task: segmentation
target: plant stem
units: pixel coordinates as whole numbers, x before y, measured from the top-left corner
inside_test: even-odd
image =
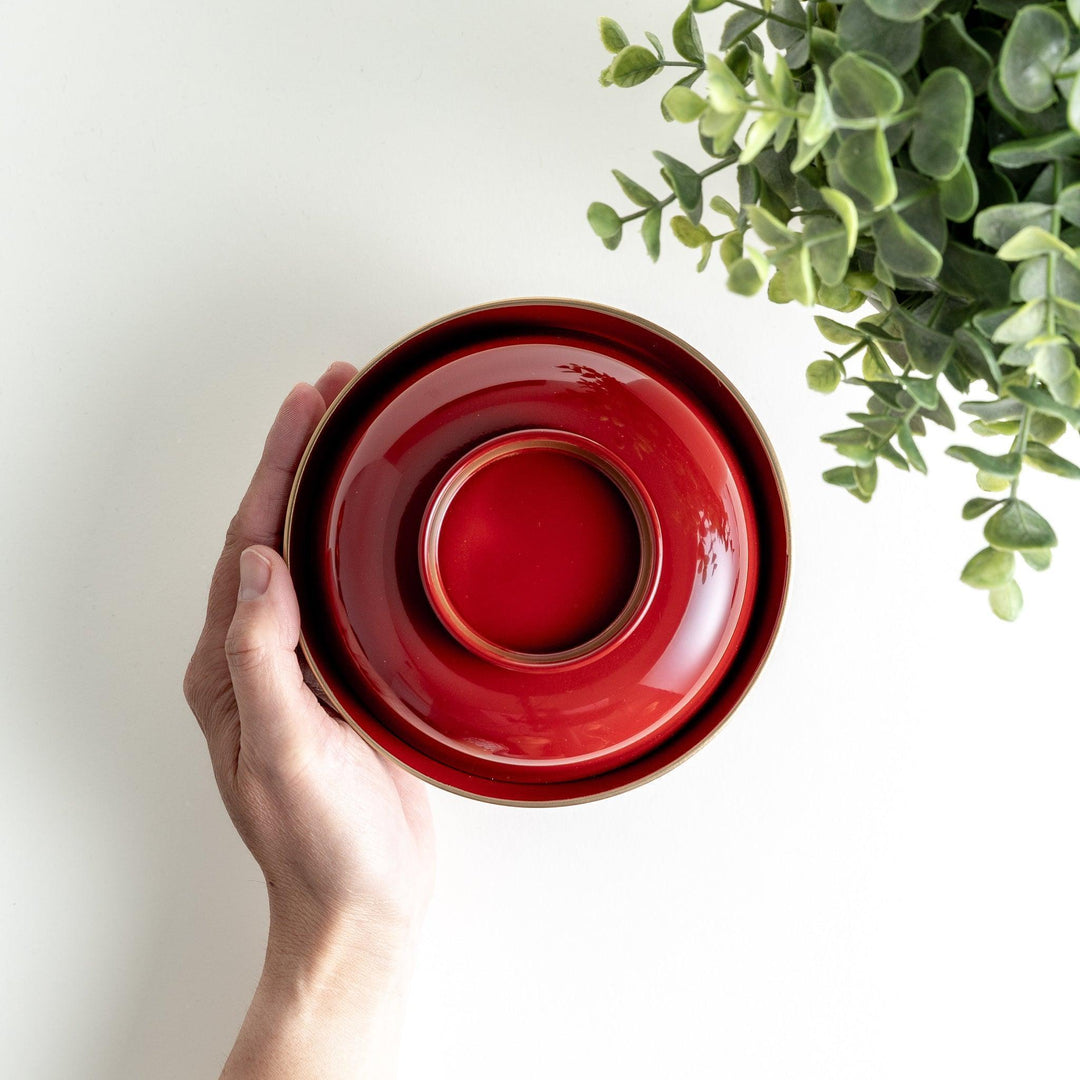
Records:
[[[657,208],[662,209],[672,203],[676,198],[673,193],[665,199],[656,203],[649,207],[643,208],[634,213],[620,219],[621,223],[625,224],[642,217],[651,210]]]
[[[673,193],[665,199],[620,219],[622,224],[641,218],[652,209],[657,208],[663,209],[675,201],[676,197]],[[712,165],[696,174],[703,180],[707,177],[727,167],[737,160],[737,155],[730,155],[719,160]]]
[[[727,3],[740,8],[760,14],[764,20],[769,20],[804,31],[806,30],[806,24],[780,16],[774,13],[765,11],[761,8],[753,4],[742,2],[742,0],[727,0]]]
[[[1047,255],[1046,300],[1046,333],[1052,337],[1056,332],[1055,290],[1057,253],[1050,251]],[[1021,470],[1028,440],[1033,409],[1025,402],[1019,430],[1013,444],[1013,450],[1019,457]],[[1061,220],[1057,202],[1061,187],[1061,161],[1055,161],[1053,176],[1053,207],[1051,213],[1050,231],[1055,238],[1059,237]],[[1010,486],[1009,501],[1016,500],[1020,476],[1019,469]],[[1036,381],[1036,376],[1033,372],[1028,378],[1027,387],[1033,387]]]

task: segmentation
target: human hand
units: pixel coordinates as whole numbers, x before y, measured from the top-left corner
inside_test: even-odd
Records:
[[[264,872],[270,901],[270,934],[263,978],[225,1075],[275,1076],[271,1064],[293,1077],[308,1075],[279,1049],[264,1061],[271,1030],[279,1034],[318,1004],[321,1035],[334,1028],[327,1010],[340,1014],[342,1033],[353,1032],[353,1046],[337,1040],[334,1050],[352,1062],[387,1034],[389,1005],[399,1001],[415,938],[434,883],[434,844],[425,784],[379,753],[315,696],[298,657],[299,611],[288,569],[278,552],[292,479],[309,437],[330,402],[356,372],[349,364],[335,364],[312,386],[300,383],[286,398],[267,437],[262,458],[231,525],[211,582],[206,621],[184,679],[185,695],[205,735],[217,784],[234,825]],[[329,1075],[326,1057],[318,1057],[320,1075]],[[294,1037],[311,1054],[302,1032]],[[255,1072],[237,1071],[247,1061]]]

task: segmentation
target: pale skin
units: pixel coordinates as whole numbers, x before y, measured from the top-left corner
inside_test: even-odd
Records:
[[[432,892],[435,860],[431,818],[424,784],[377,752],[315,695],[312,678],[298,656],[299,612],[287,565],[279,554],[289,490],[304,447],[326,408],[356,371],[338,362],[313,385],[298,384],[286,398],[267,437],[261,461],[229,529],[210,587],[206,621],[184,678],[184,692],[206,738],[215,778],[233,823],[263,871],[269,896],[269,934],[262,976],[222,1075],[225,1080],[296,1080],[393,1077],[406,989],[421,922]]]

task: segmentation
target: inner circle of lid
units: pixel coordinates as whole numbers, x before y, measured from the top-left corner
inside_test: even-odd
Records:
[[[607,650],[642,614],[655,573],[658,553],[657,533],[640,487],[596,443],[568,433],[538,429],[495,438],[465,456],[443,479],[430,503],[422,535],[421,570],[432,606],[451,634],[476,653],[503,665],[531,667],[563,663]]]

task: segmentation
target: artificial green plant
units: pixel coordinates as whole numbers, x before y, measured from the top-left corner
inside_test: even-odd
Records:
[[[919,441],[927,421],[955,430],[951,395],[987,448],[954,444],[945,452],[974,466],[976,484],[986,493],[964,504],[964,519],[984,518],[985,546],[964,565],[961,580],[988,593],[993,612],[1011,621],[1022,609],[1016,555],[1035,571],[1048,568],[1057,537],[1046,519],[1019,496],[1024,466],[1078,480],[1080,468],[1050,447],[1080,422],[1080,77],[1080,0],[1051,4],[1004,0],[759,0],[693,0],[672,26],[673,59],[653,33],[636,45],[613,19],[600,19],[601,40],[612,56],[600,83],[631,88],[663,73],[679,75],[659,102],[665,120],[696,125],[707,163],[700,169],[659,151],[662,197],[615,169],[614,177],[634,209],[624,214],[599,201],[588,208],[588,221],[608,248],[617,247],[628,224],[639,221],[646,252],[657,260],[664,213],[677,240],[698,252],[698,271],[705,270],[716,247],[731,291],[749,296],[765,286],[771,301],[824,307],[851,318],[814,317],[829,348],[805,370],[809,387],[829,394],[843,381],[869,392],[865,408],[846,414],[852,425],[822,436],[845,460],[824,473],[824,480],[868,502],[878,481],[878,463],[927,472]],[[725,8],[717,52],[705,52],[697,15]],[[704,191],[709,178],[732,167],[737,173],[738,205]]]

